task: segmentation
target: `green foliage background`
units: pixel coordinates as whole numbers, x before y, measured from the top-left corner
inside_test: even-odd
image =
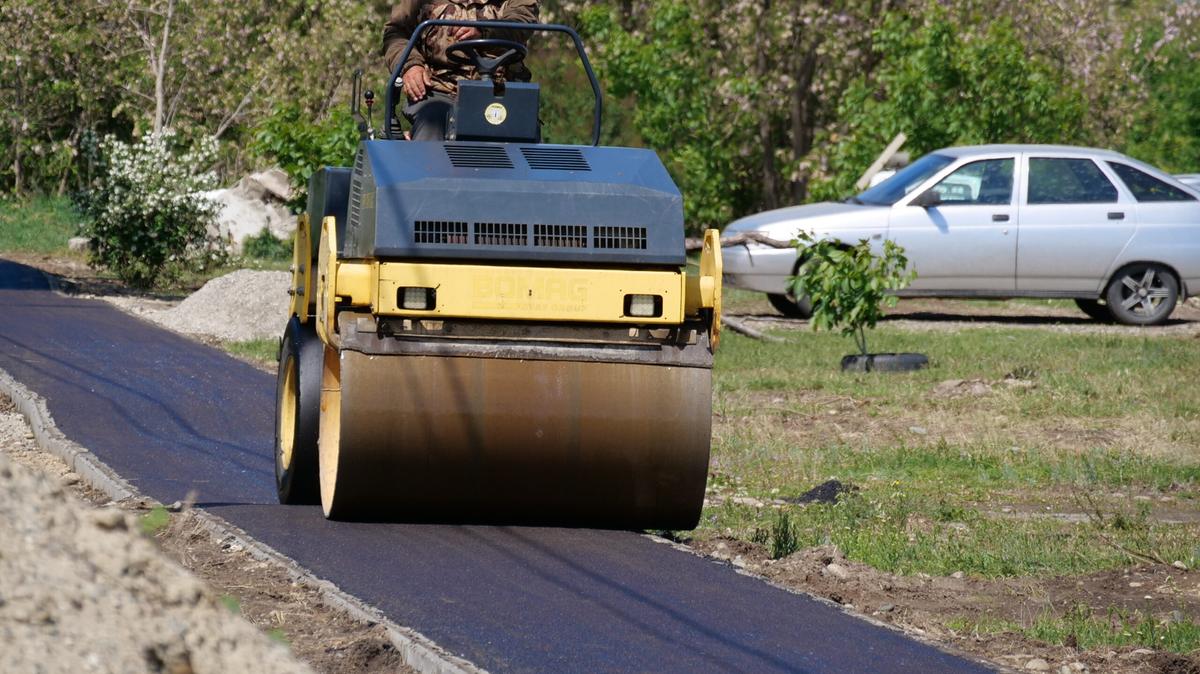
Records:
[[[847,195],[863,170],[896,133],[905,132],[912,156],[951,144],[994,142],[1073,143],[1118,149],[1174,172],[1200,171],[1200,0],[1125,2],[1106,0],[736,0],[543,0],[542,19],[577,26],[584,35],[606,91],[605,143],[647,146],[658,151],[685,193],[688,224],[694,232],[758,210]],[[341,1],[260,3],[178,2],[174,0],[81,0],[70,5],[13,0],[0,4],[0,85],[7,104],[0,115],[0,197],[72,193],[85,185],[88,168],[78,149],[85,134],[112,134],[128,139],[164,127],[190,138],[217,137],[223,150],[215,169],[226,184],[265,164],[282,165],[301,188],[312,166],[349,161],[356,133],[347,111],[350,74],[359,66],[380,95],[386,77],[377,51],[389,3]],[[556,38],[535,38],[531,66],[544,87],[542,119],[550,142],[587,142],[592,96],[570,46]],[[160,40],[167,10],[174,12],[166,51]]]

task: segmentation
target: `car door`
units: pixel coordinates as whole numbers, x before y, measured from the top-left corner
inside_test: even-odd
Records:
[[[917,277],[911,287],[911,293],[936,292],[947,294],[1001,295],[1013,291],[1016,263],[1015,210],[1016,154],[967,160],[933,182],[930,188],[914,190],[914,196],[893,207],[888,237],[904,247]],[[929,192],[937,196],[934,205],[924,207],[913,204]]]
[[[1091,157],[1030,153],[1025,156],[1027,183],[1021,206],[1017,248],[1017,289],[1024,294],[1053,296],[1094,295],[1114,260],[1130,240],[1136,228],[1136,204],[1116,186],[1107,171]]]

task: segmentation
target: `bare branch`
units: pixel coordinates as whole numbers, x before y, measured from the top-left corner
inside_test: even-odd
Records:
[[[776,240],[756,232],[744,232],[721,240],[721,247],[730,247],[745,244],[749,242],[757,243],[779,249],[793,248],[793,243]],[[695,238],[688,238],[685,243],[686,250],[690,252],[703,250],[703,239]]]
[[[213,135],[213,139],[218,139],[235,123],[239,120],[246,107],[249,105],[253,98],[254,93],[267,81],[268,77],[264,75],[260,80],[253,85],[242,98],[235,110],[230,113],[221,123]]]
[[[781,338],[769,335],[746,325],[739,320],[728,316],[722,316],[721,323],[732,331],[757,340],[773,343],[781,343],[785,341]]]

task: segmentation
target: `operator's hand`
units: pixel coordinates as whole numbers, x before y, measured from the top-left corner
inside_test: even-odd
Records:
[[[428,70],[425,66],[417,65],[407,70],[402,77],[405,92],[410,101],[417,101],[426,97],[428,88],[432,83],[432,78]]]
[[[482,34],[479,29],[467,26],[463,26],[455,29],[452,35],[456,41],[463,41],[482,37]]]

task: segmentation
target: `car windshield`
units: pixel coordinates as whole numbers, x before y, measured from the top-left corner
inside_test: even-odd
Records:
[[[923,157],[898,172],[890,178],[852,198],[851,202],[869,205],[893,205],[921,184],[954,161],[953,157],[931,154]]]

